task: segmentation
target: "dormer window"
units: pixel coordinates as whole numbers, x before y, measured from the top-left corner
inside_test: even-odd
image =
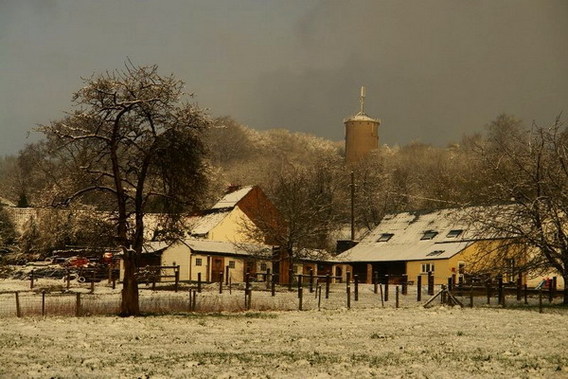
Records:
[[[421,236],[421,240],[430,240],[434,238],[438,233],[438,232],[430,230],[424,232],[422,238]]]
[[[437,256],[442,254],[446,250],[437,250],[432,252],[428,254],[426,255],[428,256]]]
[[[451,231],[447,234],[446,238],[458,238],[463,232],[463,230],[461,229],[456,229],[454,230],[449,230]]]
[[[386,242],[390,240],[394,235],[395,234],[389,233],[382,233],[377,240],[377,242]]]

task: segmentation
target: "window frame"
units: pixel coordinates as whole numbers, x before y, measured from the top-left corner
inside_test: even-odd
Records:
[[[463,234],[464,230],[462,229],[452,229],[447,233],[446,238],[450,238],[454,239],[459,237]]]
[[[387,242],[391,240],[394,235],[393,233],[383,233],[377,238],[376,242]]]
[[[439,232],[432,230],[426,230],[428,231],[424,231],[422,237],[421,236],[420,240],[431,240],[435,238],[439,233]]]

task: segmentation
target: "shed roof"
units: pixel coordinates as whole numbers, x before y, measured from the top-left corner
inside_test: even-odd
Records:
[[[468,220],[467,214],[471,209],[456,209],[445,209],[428,212],[406,212],[387,215],[376,228],[363,238],[359,244],[339,255],[336,259],[344,261],[376,262],[387,261],[401,261],[445,259],[452,257],[477,240],[483,239]]]
[[[204,235],[206,234],[217,225],[226,217],[229,215],[230,211],[229,210],[225,211],[221,211],[210,213],[200,216],[196,216],[189,219],[188,222],[191,225],[190,230],[190,235]]]
[[[197,239],[187,239],[182,241],[191,249],[197,252],[206,253],[212,253],[232,255],[266,255],[267,257],[271,256],[272,251],[271,248],[265,245],[245,244],[237,244],[229,242]]]

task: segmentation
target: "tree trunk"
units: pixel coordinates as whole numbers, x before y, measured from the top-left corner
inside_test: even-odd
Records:
[[[123,259],[124,269],[124,273],[122,294],[120,310],[120,316],[124,317],[140,315],[138,285],[136,274],[137,270],[136,259],[135,260],[136,253],[132,250],[125,250]]]

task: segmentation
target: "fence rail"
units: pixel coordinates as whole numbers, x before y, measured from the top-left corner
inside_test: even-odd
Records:
[[[217,283],[184,283],[176,281],[172,288],[172,282],[153,282],[152,287],[140,288],[140,306],[143,313],[209,312],[249,310],[295,310],[353,308],[414,307],[435,304],[438,296],[441,303],[464,306],[493,306],[506,307],[514,303],[538,306],[541,312],[545,303],[552,304],[556,297],[564,294],[551,284],[546,288],[529,288],[525,285],[507,286],[501,280],[496,284],[474,285],[456,284],[449,280],[447,285],[433,285],[431,279],[425,286],[421,276],[414,281],[405,281],[400,285],[393,284],[388,280],[383,283],[361,284],[356,275],[343,283],[331,283],[331,276],[297,275],[293,287],[276,285],[274,278],[265,282],[252,281],[252,274],[241,285],[221,280]],[[90,289],[85,286],[67,291],[63,285],[57,290],[0,291],[0,317],[55,316],[80,316],[118,314],[120,301],[120,291],[103,282],[98,282],[96,291],[92,281]],[[167,269],[175,269],[180,266],[172,266]]]

